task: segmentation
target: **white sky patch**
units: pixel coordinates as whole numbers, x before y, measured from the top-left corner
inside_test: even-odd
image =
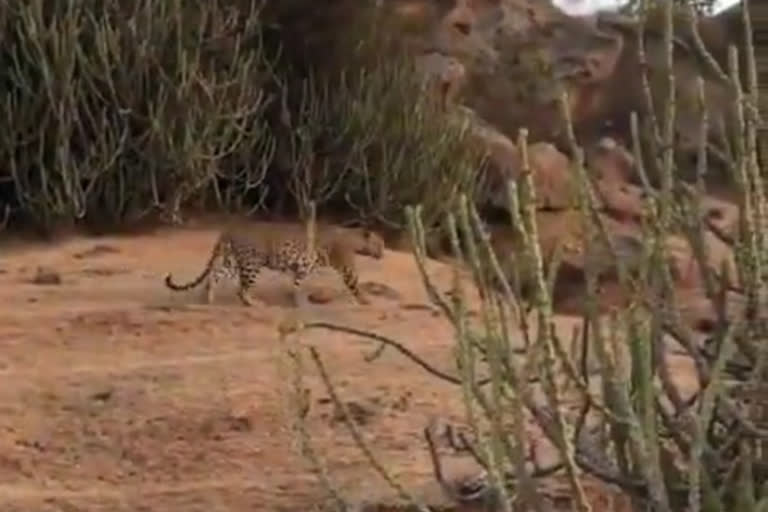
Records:
[[[587,15],[599,10],[612,10],[617,8],[626,3],[626,0],[554,0],[554,4],[570,15],[577,16]],[[738,0],[718,0],[715,5],[714,13],[719,12],[740,2]]]

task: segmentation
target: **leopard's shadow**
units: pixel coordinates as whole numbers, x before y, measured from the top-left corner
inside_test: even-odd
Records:
[[[295,308],[293,291],[290,280],[281,276],[265,276],[250,290],[250,295],[254,302],[253,307],[263,306],[281,308]],[[354,300],[341,284],[316,282],[309,281],[304,283],[303,288],[311,307],[321,307],[325,305],[354,305]],[[170,290],[163,285],[163,289],[158,300],[148,306],[165,307],[206,306],[205,288],[201,285],[191,290],[179,291]],[[247,308],[240,300],[236,283],[224,280],[217,285],[212,306],[242,307]]]

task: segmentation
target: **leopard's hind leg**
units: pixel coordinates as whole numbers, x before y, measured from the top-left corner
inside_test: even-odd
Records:
[[[250,258],[242,257],[237,262],[237,271],[239,279],[238,296],[242,303],[247,306],[254,306],[256,303],[252,297],[250,292],[256,283],[260,274],[263,263],[260,258]]]
[[[212,304],[215,298],[215,293],[219,283],[224,277],[231,277],[234,270],[229,256],[218,254],[213,260],[211,264],[211,268],[208,276],[205,282],[205,303],[209,305]]]
[[[222,279],[226,278],[233,279],[237,277],[236,272],[236,264],[231,252],[231,245],[222,246],[222,247],[213,258],[211,262],[211,269],[205,282],[205,304],[212,304],[215,297],[217,288]]]
[[[308,275],[296,272],[294,274],[292,285],[292,294],[295,307],[302,309],[307,307],[309,303],[307,292],[303,289],[302,284]]]

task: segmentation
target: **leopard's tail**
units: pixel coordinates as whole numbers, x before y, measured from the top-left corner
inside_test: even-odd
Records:
[[[176,291],[185,291],[197,287],[210,274],[214,262],[225,247],[229,242],[228,238],[225,236],[220,237],[211,253],[210,257],[200,275],[190,282],[182,284],[174,283],[171,274],[167,274],[164,280],[165,285],[170,289]]]

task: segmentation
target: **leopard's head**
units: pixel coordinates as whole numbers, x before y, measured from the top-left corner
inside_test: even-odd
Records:
[[[359,230],[360,242],[357,246],[356,253],[362,255],[377,259],[381,259],[383,255],[385,247],[385,243],[382,237],[378,233],[364,228]]]

